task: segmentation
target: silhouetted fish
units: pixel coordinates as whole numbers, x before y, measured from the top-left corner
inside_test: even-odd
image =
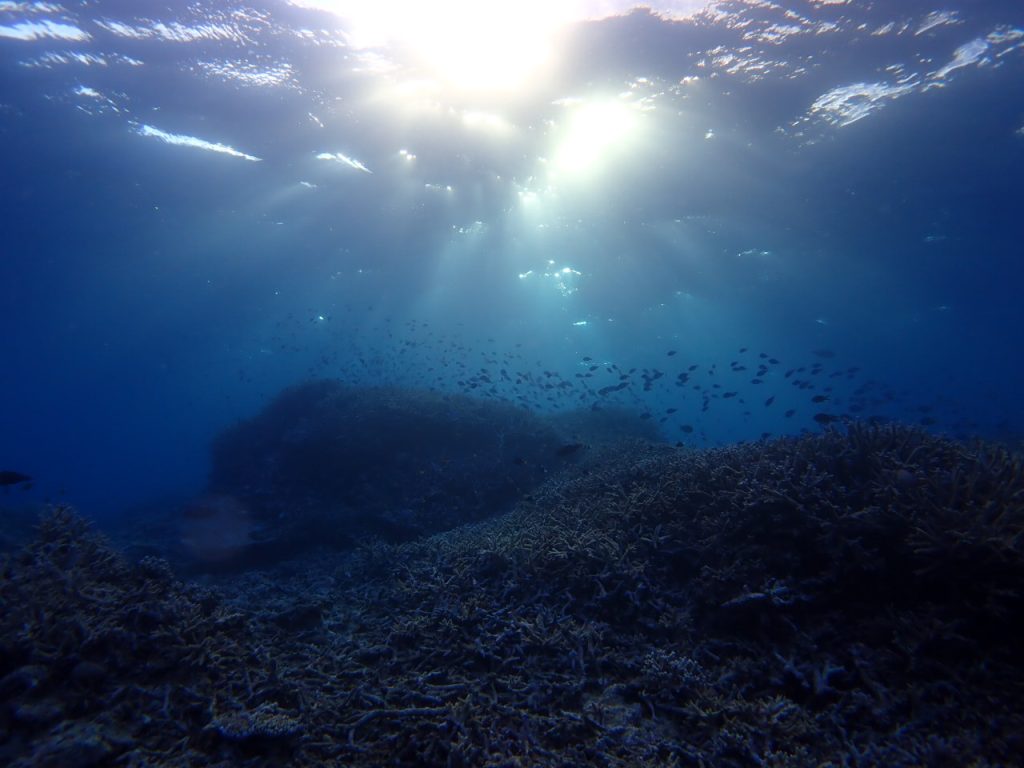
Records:
[[[22,483],[29,483],[33,480],[31,476],[16,471],[6,470],[2,470],[0,473],[0,486],[10,486]]]

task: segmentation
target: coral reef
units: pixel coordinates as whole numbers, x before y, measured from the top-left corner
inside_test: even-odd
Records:
[[[638,441],[595,447],[573,471],[550,475],[506,513],[405,542],[364,537],[353,550],[312,552],[265,570],[206,577],[207,586],[183,585],[152,557],[130,566],[66,508],[43,521],[36,543],[2,562],[0,589],[0,759],[14,765],[363,765],[828,766],[1011,765],[1024,763],[1024,667],[1016,644],[1024,625],[1024,463],[999,446],[959,444],[902,426],[852,424],[815,434],[697,453]]]
[[[395,388],[354,388],[326,379],[287,389],[259,415],[222,433],[214,443],[209,488],[217,510],[211,512],[209,498],[197,500],[193,516],[216,520],[225,516],[225,499],[230,497],[239,509],[227,514],[235,523],[229,527],[248,541],[248,560],[271,559],[315,545],[350,546],[368,533],[396,541],[450,528],[501,511],[545,479],[548,473],[571,462],[560,434],[543,420],[520,407],[462,396]],[[218,533],[230,526],[216,525]]]
[[[19,768],[47,766],[70,768],[112,764],[116,757],[118,765],[240,765],[236,743],[250,734],[270,743],[260,750],[261,757],[284,753],[278,742],[297,732],[287,712],[296,704],[296,692],[279,678],[271,655],[250,632],[251,618],[224,605],[214,592],[176,582],[166,562],[150,557],[130,566],[67,507],[58,507],[42,520],[36,541],[0,564],[0,762]]]

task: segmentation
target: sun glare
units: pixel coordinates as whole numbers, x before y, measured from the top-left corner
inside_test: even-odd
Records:
[[[301,4],[312,5],[334,12],[348,22],[347,39],[356,48],[390,47],[403,52],[426,70],[449,86],[462,91],[510,92],[525,89],[553,64],[558,32],[573,17],[574,3],[556,0],[518,0],[514,2],[497,2],[493,0],[436,0],[428,3],[421,0],[306,0]]]
[[[638,141],[641,116],[635,107],[628,103],[616,100],[609,100],[574,105],[562,130],[556,132],[557,144],[552,160],[552,170],[559,176],[579,177],[597,171],[616,155],[636,145]]]

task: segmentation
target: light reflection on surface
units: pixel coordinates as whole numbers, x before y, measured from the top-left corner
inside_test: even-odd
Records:
[[[430,74],[459,91],[514,91],[524,87],[553,63],[557,37],[562,27],[578,14],[575,3],[522,0],[514,4],[487,3],[476,0],[447,0],[431,3],[402,0],[362,0],[342,2],[338,0],[305,0],[295,4],[329,10],[342,18],[350,25],[346,32],[347,41],[358,50],[389,45],[405,51]]]
[[[614,100],[588,102],[574,108],[562,130],[558,131],[558,141],[553,157],[553,173],[559,177],[578,178],[600,170],[607,161],[637,145],[640,126],[640,117],[635,108],[626,102]]]
[[[251,161],[258,162],[262,159],[237,150],[230,146],[219,143],[212,142],[186,135],[169,133],[149,125],[144,124],[136,128],[137,133],[142,136],[157,138],[166,143],[173,145],[190,147],[240,158]]]

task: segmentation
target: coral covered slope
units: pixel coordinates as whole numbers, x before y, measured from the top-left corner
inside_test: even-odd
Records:
[[[1019,458],[993,446],[958,444],[899,426],[852,426],[815,435],[697,453],[637,442],[596,451],[574,471],[551,478],[503,515],[412,541],[363,540],[353,551],[320,553],[198,586],[179,583],[157,559],[128,564],[66,508],[43,520],[36,542],[3,562],[0,595],[0,761],[18,766],[380,765],[813,766],[1009,765],[1024,762],[1024,667],[1016,642],[1024,628],[1024,472]]]

